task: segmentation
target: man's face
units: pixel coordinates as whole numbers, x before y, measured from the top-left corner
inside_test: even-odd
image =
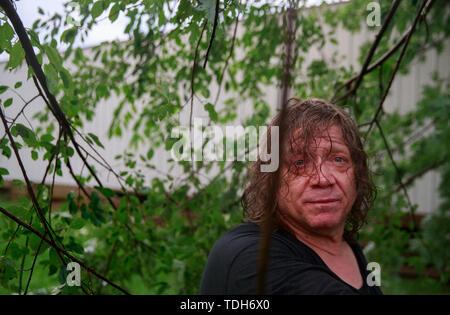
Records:
[[[281,213],[281,220],[292,228],[319,234],[330,234],[342,232],[344,227],[346,218],[354,203],[357,195],[354,177],[354,169],[349,150],[344,141],[340,128],[335,125],[327,129],[318,137],[311,141],[310,150],[312,157],[307,157],[300,154],[293,155],[288,165],[284,164],[281,170],[284,177],[281,182],[278,205]],[[294,170],[286,174],[289,166]]]

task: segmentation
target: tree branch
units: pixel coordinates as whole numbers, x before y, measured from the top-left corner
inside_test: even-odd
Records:
[[[104,187],[102,183],[97,176],[82,154],[81,155],[80,147],[77,142],[72,131],[70,122],[68,121],[60,107],[55,97],[48,89],[45,76],[35,54],[32,46],[22,22],[16,12],[12,4],[9,0],[1,1],[0,5],[4,10],[11,22],[25,52],[25,57],[28,64],[33,70],[35,74],[35,78],[33,75],[33,80],[41,95],[59,123],[65,135],[69,137],[74,146],[75,150],[84,163],[95,180],[100,187]],[[111,199],[108,196],[107,199],[113,208],[116,208]],[[39,86],[39,85],[43,88],[43,93]]]
[[[199,49],[199,45],[201,41],[204,32],[207,24],[207,20],[205,20],[198,40],[196,46],[194,54],[194,59],[192,68],[191,79],[191,95],[190,99],[191,103],[190,108],[190,116],[189,123],[190,133],[192,136],[192,124],[193,112],[194,92],[194,81],[195,71],[197,60],[198,53]],[[193,151],[191,148],[191,157],[193,165],[194,165]]]
[[[397,178],[398,181],[402,191],[406,198],[409,207],[411,219],[414,225],[414,230],[418,230],[414,219],[414,213],[412,203],[409,197],[406,187],[402,181],[402,177],[399,169],[395,161],[391,150],[387,140],[385,136],[381,126],[378,120],[375,120],[375,123],[378,128],[383,141],[386,148],[392,164],[394,167]]]
[[[445,158],[432,164],[424,168],[416,173],[412,175],[400,185],[395,188],[391,193],[397,192],[406,187],[410,185],[418,178],[422,176],[428,172],[439,167],[445,163],[446,161],[447,163],[447,158]]]
[[[206,68],[206,66],[211,48],[214,40],[217,26],[218,22],[219,10],[219,6],[220,0],[216,0],[215,15],[214,21],[213,28],[209,44],[206,54],[205,59],[203,66],[203,68]]]
[[[364,63],[360,73],[356,80],[356,82],[354,86],[342,96],[332,102],[337,103],[345,99],[349,95],[356,92],[360,85],[362,81],[364,75],[365,75],[370,62],[381,40],[381,39],[389,25],[399,5],[401,0],[395,0],[379,32],[376,36],[375,40],[372,45]]]
[[[232,41],[228,57],[227,58],[219,80],[218,83],[219,86],[214,103],[214,106],[216,106],[221,92],[223,79],[230,60],[232,56],[232,54],[234,50],[235,42],[237,34],[237,30],[239,19],[239,12],[236,17],[235,25],[233,34]]]
[[[102,280],[106,282],[120,291],[125,294],[129,295],[130,293],[125,290],[118,285],[112,282],[103,276],[98,273],[93,269],[89,267],[81,261],[69,253],[65,250],[59,247],[52,241],[48,240],[45,236],[41,234],[31,226],[24,222],[7,211],[7,210],[0,206],[0,212],[1,212],[8,217],[28,230],[43,240],[51,246],[58,252],[62,253],[72,261],[76,262],[86,270]]]
[[[411,30],[408,34],[401,52],[397,60],[396,64],[392,73],[387,87],[386,88],[373,118],[369,124],[369,128],[364,137],[366,139],[371,130],[372,126],[376,122],[381,111],[382,111],[384,102],[387,96],[394,79],[399,68],[404,55],[405,55],[406,49],[414,31],[419,18],[424,7],[428,0],[423,0],[419,10],[414,20]],[[435,0],[431,0],[432,3]]]
[[[50,234],[49,230],[51,227],[46,220],[41,209],[33,190],[32,186],[28,178],[27,174],[20,156],[15,142],[8,128],[6,120],[4,116],[3,111],[0,110],[0,116],[4,126],[12,147],[20,168],[23,176],[26,183],[28,193],[30,197],[38,215],[44,227],[46,233],[49,234],[51,240],[54,242],[53,236]],[[64,258],[58,253],[59,256],[65,264]]]

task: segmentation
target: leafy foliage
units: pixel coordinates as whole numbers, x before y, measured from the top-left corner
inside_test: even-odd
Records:
[[[147,293],[168,294],[194,294],[198,292],[200,278],[209,250],[220,235],[240,221],[242,211],[238,202],[246,176],[246,163],[198,162],[195,166],[185,161],[169,161],[185,171],[181,180],[169,174],[153,178],[149,184],[143,180],[142,171],[159,169],[152,161],[155,150],[171,148],[170,129],[179,124],[178,115],[195,98],[199,98],[211,122],[223,124],[239,120],[238,104],[245,102],[254,103],[254,112],[245,122],[247,126],[262,126],[272,114],[264,98],[266,87],[281,84],[283,51],[286,34],[284,16],[286,7],[273,4],[232,0],[220,1],[217,28],[213,36],[216,2],[212,0],[186,1],[160,1],[76,0],[80,13],[79,27],[69,24],[67,18],[57,14],[49,18],[40,17],[27,33],[43,67],[49,92],[56,96],[72,131],[83,130],[84,122],[93,120],[98,102],[116,96],[113,121],[109,127],[109,137],[121,137],[126,129],[132,131],[130,145],[150,147],[147,156],[125,152],[115,158],[123,160],[128,169],[116,172],[106,163],[105,167],[121,180],[121,191],[112,191],[95,180],[95,168],[86,176],[71,175],[80,187],[91,186],[94,190],[68,194],[61,208],[52,212],[51,187],[40,184],[35,192],[37,204],[22,196],[17,203],[0,205],[43,235],[52,236],[60,247],[133,293],[135,275]],[[377,245],[367,254],[383,266],[383,277],[394,274],[407,263],[421,272],[428,266],[439,271],[442,284],[449,281],[449,239],[450,177],[449,78],[435,77],[434,85],[424,87],[423,97],[414,110],[406,114],[382,112],[378,120],[380,128],[371,130],[366,136],[366,149],[370,156],[379,193],[368,224],[360,237]],[[336,44],[335,29],[339,25],[352,32],[358,31],[366,16],[366,1],[355,0],[345,5],[313,8],[295,20],[295,40],[291,88],[297,96],[332,99],[338,86],[357,73],[354,69],[341,66],[339,60],[318,58],[306,66],[304,57],[313,48],[323,49],[326,44]],[[64,285],[67,271],[58,251],[25,228],[4,216],[0,216],[2,255],[0,259],[0,284],[9,292],[24,292],[28,265],[52,279],[55,293],[80,294],[80,289]],[[58,120],[54,119],[50,107],[34,116],[40,123],[36,129],[17,123],[10,123],[11,136],[17,148],[30,147],[33,160],[49,161],[46,174],[62,175],[62,163],[68,165],[77,153],[77,144],[70,141]],[[399,71],[406,74],[415,58],[423,59],[431,48],[442,50],[443,40],[449,38],[448,1],[437,0],[411,38]],[[355,96],[346,99],[345,106],[351,110],[361,127],[362,135],[368,130],[365,124],[372,119],[400,54],[398,50],[372,71],[366,74]],[[410,185],[429,170],[440,172],[440,208],[424,221],[420,230],[404,227],[402,221],[415,211],[400,186],[399,178]],[[114,23],[121,14],[129,19],[124,31],[131,37],[129,41],[103,43],[92,48],[93,58],[87,57],[85,51],[74,46],[76,40],[82,40],[99,20],[105,18]],[[421,1],[402,1],[372,60],[378,60],[399,40],[399,36],[411,25]],[[0,11],[0,52],[4,51],[10,56],[6,66],[11,72],[24,63],[25,53],[4,11]],[[118,293],[115,289],[83,270],[83,287],[98,293]],[[9,159],[14,152],[10,137],[5,136],[0,139],[0,153]],[[89,133],[83,136],[85,146],[104,147],[98,134]],[[227,96],[211,95],[211,86],[222,86]],[[361,47],[361,66],[372,44],[368,42]],[[0,95],[9,89],[18,89],[22,83],[18,82],[11,86],[0,86]],[[382,0],[382,21],[386,17],[391,5]],[[18,105],[9,98],[2,101],[2,109]],[[53,231],[47,232],[38,211],[47,219]],[[395,150],[395,165],[388,153],[389,143]],[[0,167],[0,186],[9,171]],[[204,185],[199,170],[213,178]],[[62,56],[57,49],[62,42],[69,46]],[[68,71],[68,62],[76,66],[76,71]],[[210,48],[207,63],[202,67],[206,53]],[[212,172],[214,164],[220,168],[218,173]],[[419,132],[427,125],[427,134]],[[332,27],[326,33],[325,25]]]

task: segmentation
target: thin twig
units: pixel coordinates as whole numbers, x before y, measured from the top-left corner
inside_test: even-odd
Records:
[[[209,44],[206,54],[205,59],[203,66],[203,68],[206,68],[206,66],[211,48],[214,40],[217,26],[218,22],[219,10],[219,6],[220,0],[216,0],[215,14],[213,28]]]
[[[393,191],[392,189],[392,193],[400,191],[403,187],[407,187],[413,183],[416,179],[422,176],[428,172],[437,168],[444,164],[446,161],[447,163],[447,158],[445,158],[441,160],[431,164],[412,175],[402,183],[402,185],[397,186]]]
[[[34,257],[31,268],[27,283],[24,291],[24,295],[27,295],[28,290],[32,277],[36,261],[40,251],[43,241],[43,239],[41,239],[35,254]],[[44,234],[44,238],[46,236],[45,232]],[[22,258],[25,258],[25,254],[24,257]],[[18,226],[20,226],[19,224]],[[28,242],[28,239],[27,240]],[[19,291],[20,293],[20,290]]]
[[[237,35],[237,29],[239,22],[239,12],[236,17],[236,18],[233,35],[230,50],[223,69],[219,80],[218,83],[219,86],[214,103],[214,107],[216,106],[222,89],[222,85],[224,76],[233,52],[234,50],[236,37]]]
[[[110,254],[108,256],[106,265],[103,274],[107,275],[110,269],[112,258],[116,250],[117,240],[118,240],[117,237],[114,241]],[[102,290],[103,286],[101,281],[97,290],[98,294],[100,294]]]
[[[190,112],[189,127],[190,133],[192,136],[192,123],[193,113],[194,93],[195,93],[194,88],[194,81],[195,71],[197,60],[197,59],[199,48],[200,43],[204,32],[208,21],[206,20],[205,20],[198,40],[196,46],[194,53],[194,59],[192,68],[191,79],[191,95],[190,100],[191,104],[190,108]],[[193,164],[194,164],[193,151],[192,149],[191,151],[191,159]]]
[[[18,292],[20,296],[22,289],[22,284],[23,274],[25,270],[24,271],[24,267],[26,256],[26,254],[23,254],[22,258],[20,271],[19,278],[19,287]],[[29,240],[28,236],[26,239],[25,246],[25,248],[28,248]],[[32,219],[32,217],[30,220],[31,223]],[[20,227],[20,225],[17,226]]]
[[[7,245],[4,250],[4,254],[2,255],[6,256],[8,249],[10,245],[14,239],[17,234],[18,231],[20,227],[19,224],[11,237],[8,242]]]
[[[375,123],[379,131],[382,138],[390,159],[392,164],[394,167],[397,179],[405,197],[409,207],[411,219],[414,225],[414,230],[418,229],[414,220],[414,213],[413,206],[408,193],[406,187],[402,181],[402,177],[399,169],[396,163],[391,150],[388,142],[385,136],[381,126],[378,120],[375,120]]]
[[[67,166],[72,177],[75,181],[76,182],[78,187],[82,190],[86,197],[91,198],[90,194],[89,194],[81,183],[78,179],[74,173],[73,169],[70,162],[70,161],[69,157],[66,162],[66,166]]]
[[[18,118],[23,112],[28,105],[35,99],[41,95],[38,94],[27,102],[25,103],[21,110],[10,123],[10,125],[13,125]],[[6,136],[6,132],[0,140],[1,143]]]

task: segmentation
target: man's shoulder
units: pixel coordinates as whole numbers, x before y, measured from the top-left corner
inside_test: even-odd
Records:
[[[236,253],[240,249],[250,249],[259,248],[262,236],[261,231],[261,227],[255,223],[251,222],[244,222],[226,232],[215,244],[214,248],[219,248],[222,250],[230,250]],[[293,236],[288,235],[289,233],[283,230],[279,229],[272,233],[270,244],[273,245],[270,247],[282,248],[287,250],[291,249],[298,248],[298,243]]]
[[[252,222],[244,222],[232,228],[225,233],[219,240],[220,241],[230,241],[243,240],[241,239],[252,241],[259,238],[260,236],[260,231],[261,231],[260,227],[256,224]]]
[[[261,233],[261,227],[253,222],[244,222],[226,232],[215,244],[212,249],[213,252],[218,250],[222,253],[227,252],[230,256],[234,256],[243,251],[247,252],[249,251],[253,252],[260,248],[262,234]],[[306,245],[299,241],[287,231],[282,228],[279,228],[272,233],[270,243],[270,252],[274,254],[281,253],[294,256],[299,259],[304,258],[310,263],[312,255],[311,251]]]
[[[223,266],[228,269],[236,265],[257,265],[257,261],[259,257],[262,236],[261,229],[258,225],[252,222],[244,222],[226,232],[214,245],[211,250],[209,255],[208,262],[215,265]],[[272,234],[269,247],[269,256],[274,259],[279,258],[285,259],[288,258],[300,258],[304,255],[299,254],[298,244],[291,237],[277,231]]]
[[[226,232],[215,244],[210,251],[203,275],[200,291],[203,294],[226,294],[228,289],[228,279],[231,268],[237,258],[252,249],[256,251],[260,232],[259,228],[255,223],[247,222],[239,225]]]
[[[210,252],[219,252],[223,254],[220,256],[226,256],[230,257],[236,254],[245,248],[257,246],[260,236],[260,228],[257,224],[250,222],[244,222],[226,232],[215,244]]]
[[[257,237],[258,237],[261,230],[259,226],[255,223],[251,222],[244,222],[232,228],[223,235],[223,237],[233,238],[234,237],[247,237],[251,238],[256,236]]]

